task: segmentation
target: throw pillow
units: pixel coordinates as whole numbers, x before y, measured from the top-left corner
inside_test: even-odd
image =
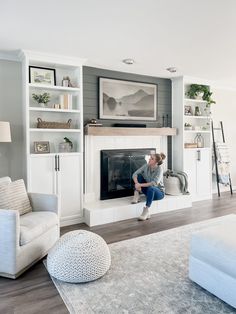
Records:
[[[0,180],[0,184],[9,184],[11,182],[11,178],[9,177],[1,177]]]
[[[32,211],[32,210],[25,186],[24,182],[22,179],[6,184],[1,184],[0,187],[0,207],[1,209],[5,209],[18,210],[21,216],[22,215]]]

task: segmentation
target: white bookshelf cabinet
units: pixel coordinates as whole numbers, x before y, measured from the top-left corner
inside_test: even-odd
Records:
[[[183,171],[187,173],[189,182],[189,190],[192,196],[193,201],[208,199],[212,198],[212,185],[211,148],[211,135],[209,110],[206,101],[195,99],[188,99],[186,94],[191,84],[196,84],[209,85],[206,82],[186,77],[178,77],[172,79],[172,112],[173,126],[178,128],[178,135],[173,138],[173,169]],[[197,134],[200,134],[204,142],[203,147],[190,148],[189,144],[194,143]],[[199,115],[195,115],[197,106],[200,112]]]
[[[22,60],[23,86],[23,97],[25,124],[26,167],[27,173],[27,187],[29,192],[49,193],[53,193],[58,195],[60,203],[60,218],[62,226],[78,223],[82,221],[83,211],[82,212],[83,162],[83,124],[82,65],[84,60],[78,59],[32,52],[26,51],[22,51],[21,56]],[[56,73],[56,80],[55,85],[45,85],[41,83],[30,83],[29,76],[29,66],[55,69]],[[51,128],[37,128],[37,122],[38,118],[48,122],[55,122],[66,123],[70,118],[72,121],[69,129]],[[39,106],[32,97],[32,94],[41,94],[46,92],[50,94],[50,102],[44,107]],[[46,153],[38,153],[35,149],[35,142],[49,142],[50,151]],[[59,144],[64,141],[65,136],[73,143],[73,149],[69,152],[61,151]],[[59,109],[61,95],[70,95],[71,102],[69,107]],[[64,76],[69,76],[72,83],[73,87],[62,86],[62,80]]]

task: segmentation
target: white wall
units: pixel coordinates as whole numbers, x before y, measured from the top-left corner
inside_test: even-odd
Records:
[[[219,121],[223,122],[225,137],[226,142],[229,147],[231,163],[231,173],[232,185],[236,187],[236,162],[235,164],[236,158],[236,90],[227,90],[216,88],[212,89],[213,95],[212,99],[213,98],[217,103],[212,105],[212,116],[214,123],[214,127],[219,127]],[[221,134],[218,130],[215,133],[216,135],[218,131],[218,139]],[[213,189],[215,185],[214,183]],[[222,185],[221,188],[222,190]]]
[[[10,122],[12,138],[12,143],[0,143],[0,177],[7,175],[12,177],[12,179],[25,178],[25,173],[23,157],[24,148],[23,145],[23,125],[22,102],[22,90],[21,67],[21,63],[12,61],[0,60],[0,121],[8,121]]]

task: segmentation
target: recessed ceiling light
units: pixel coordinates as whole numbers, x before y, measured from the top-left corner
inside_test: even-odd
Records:
[[[175,67],[169,67],[165,69],[171,73],[176,73],[177,72],[177,68]]]
[[[122,62],[128,65],[132,65],[134,62],[134,60],[130,58],[126,58],[128,59],[123,59]]]

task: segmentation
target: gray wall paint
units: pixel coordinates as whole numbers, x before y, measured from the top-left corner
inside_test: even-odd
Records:
[[[115,123],[143,123],[147,125],[147,127],[155,127],[162,126],[162,117],[168,114],[169,120],[169,126],[171,126],[171,80],[167,79],[133,74],[129,73],[113,71],[96,68],[88,67],[83,67],[83,91],[84,113],[84,123],[86,124],[90,119],[95,118],[105,126],[111,126]],[[158,85],[157,100],[157,121],[153,122],[147,121],[143,121],[123,120],[98,120],[99,106],[99,85],[98,83],[99,77],[102,77],[127,80],[147,83],[156,84]],[[169,136],[168,141],[168,167],[171,168],[171,139]]]
[[[25,178],[24,157],[23,133],[22,92],[21,63],[12,61],[0,60],[0,121],[9,121],[11,127],[12,143],[0,143],[0,177],[8,175],[12,177],[12,179]]]

